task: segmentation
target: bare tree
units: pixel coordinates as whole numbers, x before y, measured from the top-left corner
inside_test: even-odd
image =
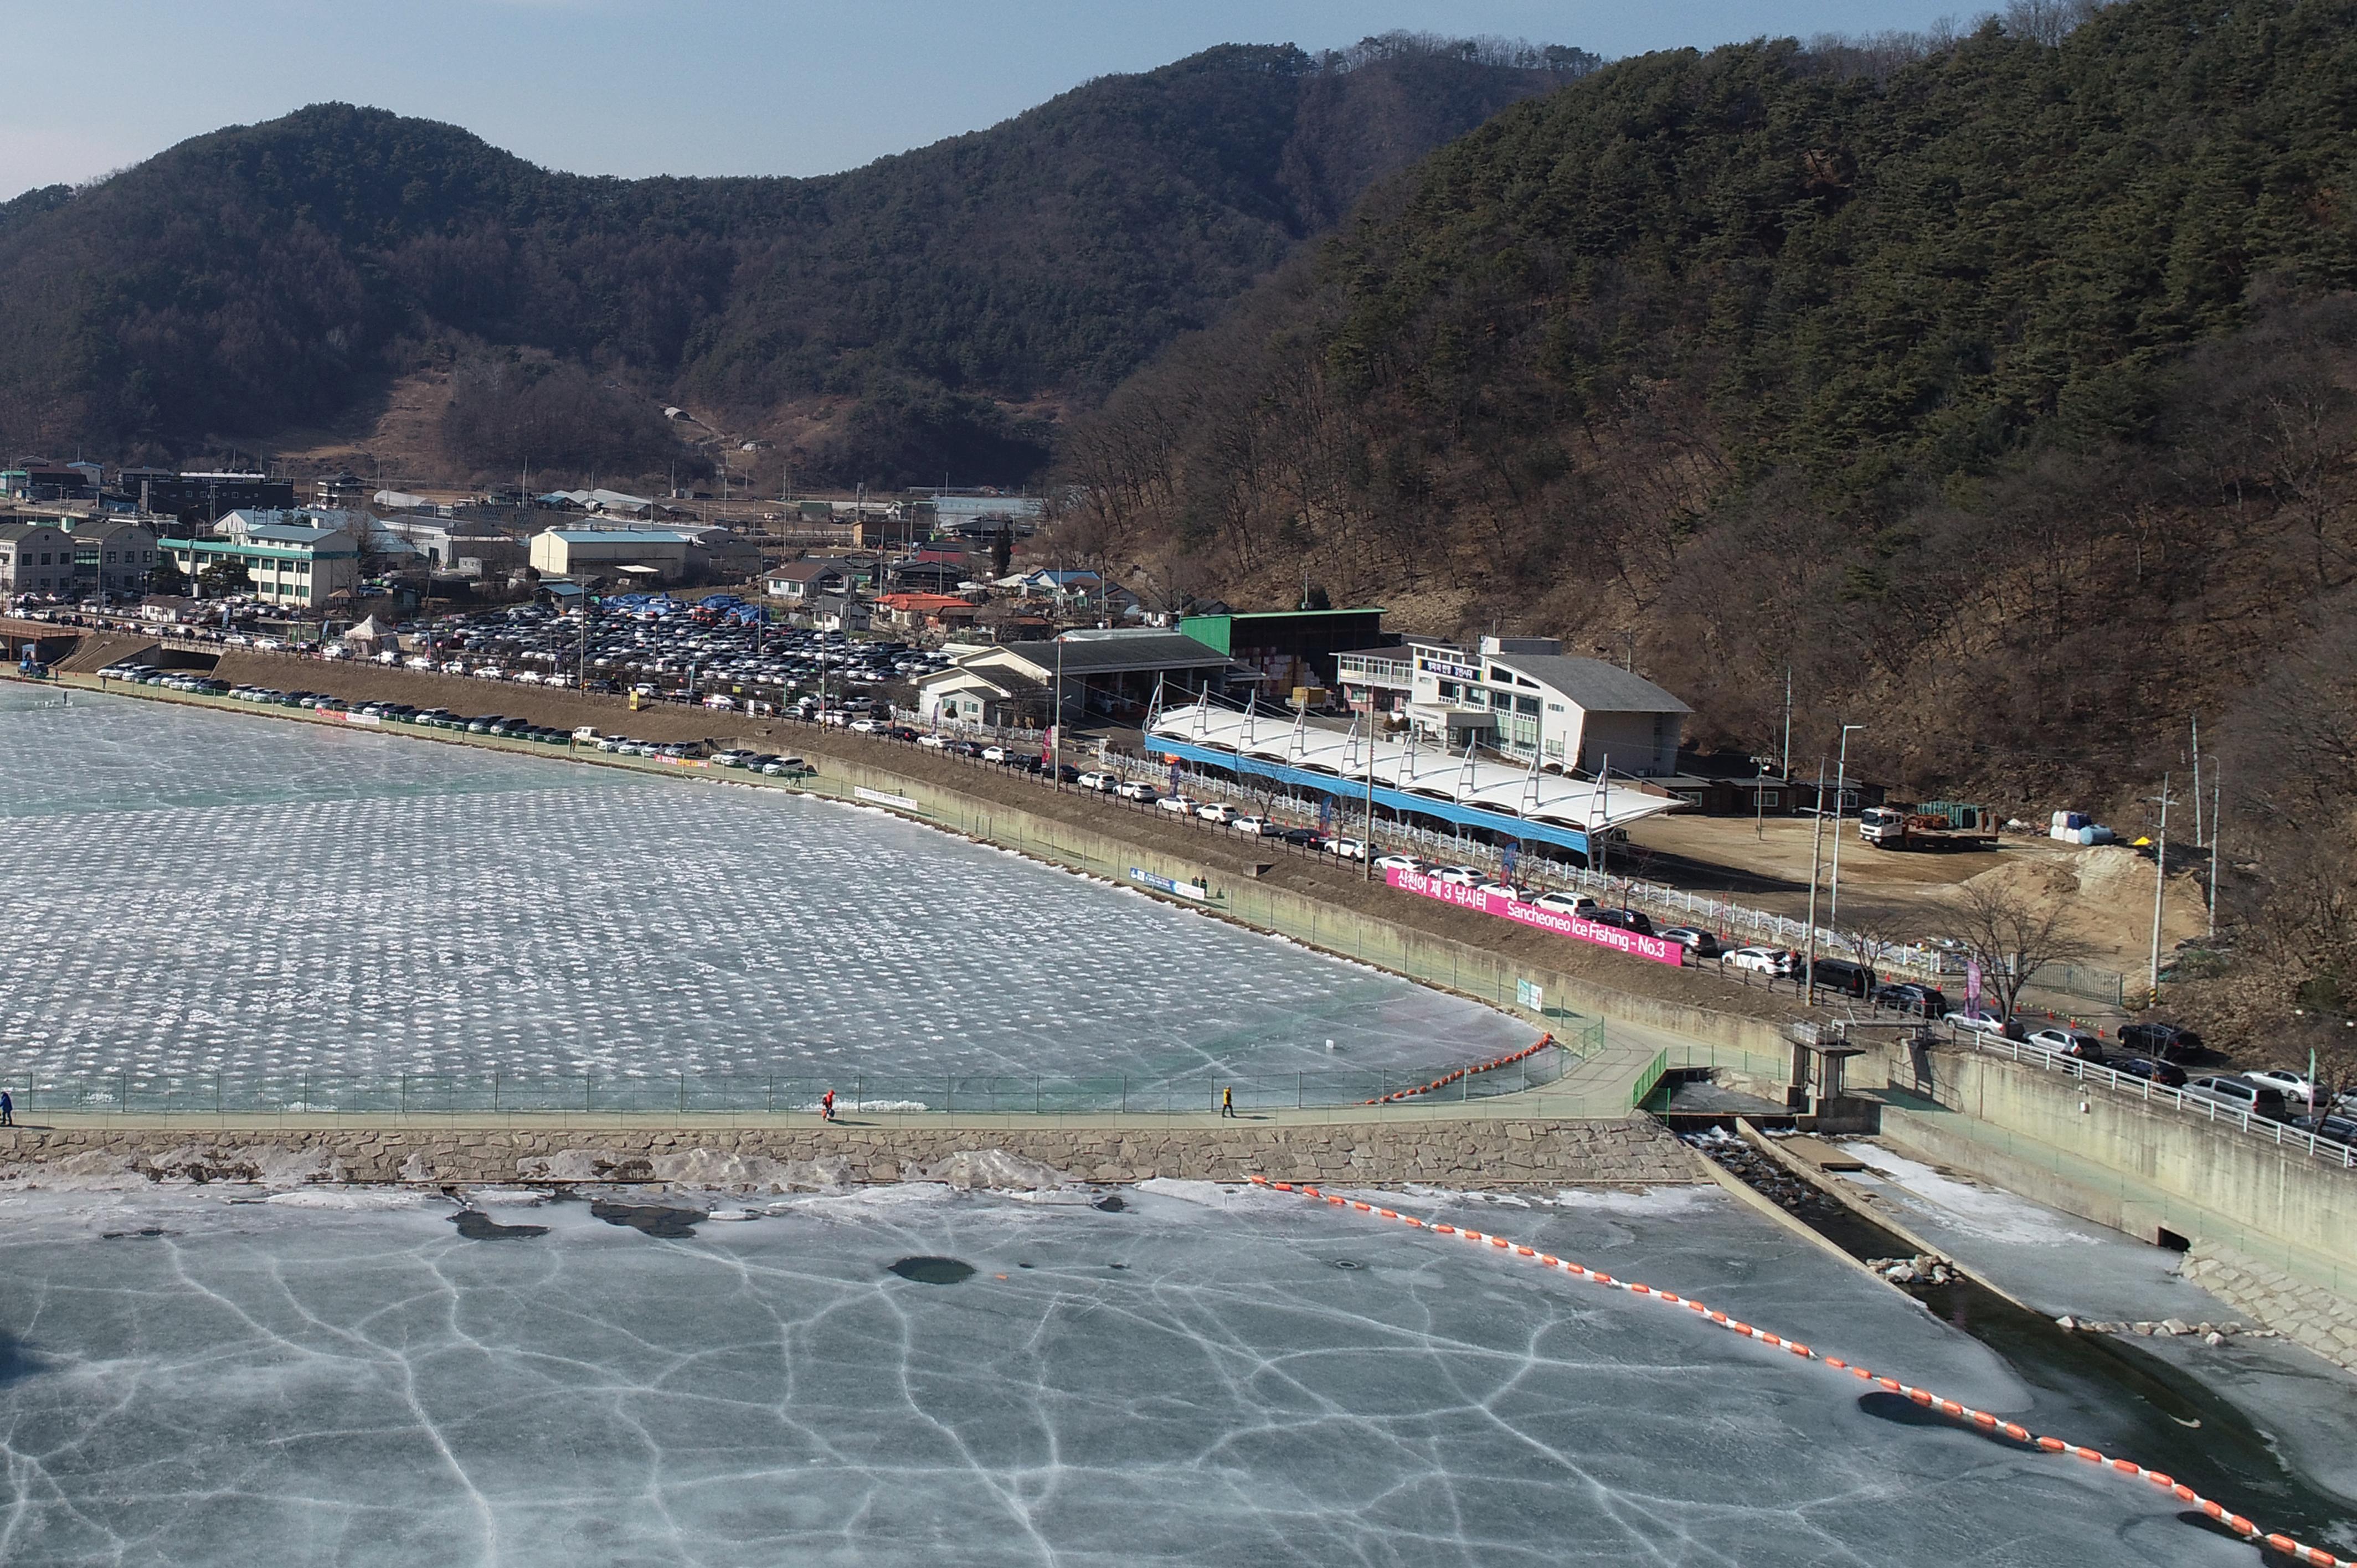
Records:
[[[1981,966],[1984,985],[2006,1018],[2011,1018],[2020,994],[2047,966],[2091,957],[2092,947],[2068,930],[2061,900],[2040,900],[2017,887],[1986,879],[1975,879],[1959,886],[1954,923],[1957,934]]]

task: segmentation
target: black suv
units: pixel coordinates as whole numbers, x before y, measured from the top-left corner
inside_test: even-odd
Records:
[[[2123,1026],[2118,1032],[2118,1041],[2123,1049],[2150,1057],[2157,1060],[2167,1060],[2171,1055],[2199,1052],[2203,1045],[2201,1037],[2191,1031],[2168,1023],[2132,1023]]]
[[[1813,980],[1814,988],[1833,991],[1863,999],[1872,994],[1876,985],[1876,975],[1870,968],[1852,961],[1821,957],[1815,963]]]
[[[1647,914],[1630,908],[1612,908],[1591,910],[1586,917],[1594,924],[1620,928],[1640,935],[1650,936],[1655,935],[1653,927]]]

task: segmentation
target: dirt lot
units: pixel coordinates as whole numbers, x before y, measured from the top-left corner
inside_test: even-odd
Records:
[[[321,692],[353,701],[392,700],[472,714],[498,713],[547,725],[598,728],[651,740],[699,740],[806,756],[823,770],[826,757],[854,759],[1047,817],[1081,824],[1242,876],[1258,864],[1275,863],[1261,880],[1628,992],[1761,1017],[1798,1016],[1790,996],[1721,980],[1714,971],[1680,971],[1638,961],[1368,883],[1358,868],[1237,834],[1208,823],[1074,789],[1058,792],[1029,777],[904,744],[784,720],[756,719],[672,704],[630,712],[624,699],[245,650],[229,650],[216,671],[231,682]]]
[[[2149,960],[2153,890],[2152,861],[2126,845],[2081,848],[2030,835],[2005,834],[1998,848],[1972,852],[1880,851],[1861,842],[1855,821],[1844,822],[1840,858],[1840,912],[1845,926],[1869,923],[1904,940],[1951,934],[1949,916],[1960,887],[1969,881],[2016,886],[2040,903],[2062,901],[2071,932],[2092,950],[2085,962],[2135,975]],[[1612,869],[1680,886],[1720,892],[1776,914],[1805,917],[1814,823],[1805,819],[1751,819],[1678,814],[1653,819],[1631,829],[1631,851]],[[2203,890],[2194,878],[2179,874],[2169,880],[2163,925],[2164,950],[2207,929]],[[1830,884],[1834,832],[1827,823],[1821,878]],[[1820,917],[1828,911],[1827,894],[1820,892]]]

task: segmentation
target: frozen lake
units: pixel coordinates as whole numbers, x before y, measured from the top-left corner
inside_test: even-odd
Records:
[[[1528,1044],[1533,1031],[1501,1014],[886,816],[771,790],[710,786],[424,741],[76,693],[70,710],[39,706],[47,693],[0,686],[0,900],[45,928],[38,958],[13,967],[0,1070],[27,1079],[210,1090],[213,1081],[317,1082],[313,1098],[332,1102],[331,1080],[456,1073],[527,1081],[748,1080],[768,1074],[823,1074],[845,1093],[866,1074],[868,1097],[935,1101],[927,1089],[952,1074],[1160,1080],[1434,1067]]]
[[[2047,1565],[2244,1565],[2252,1551],[2180,1520],[2165,1496],[2087,1466],[1901,1419],[1849,1379],[1651,1305],[1474,1250],[1270,1194],[1161,1183],[1125,1192],[1122,1212],[917,1186],[782,1200],[766,1217],[665,1239],[595,1218],[585,1202],[485,1206],[493,1223],[547,1227],[542,1237],[465,1240],[436,1197],[358,1213],[223,1201],[222,1193],[0,1196],[0,1559],[14,1564],[1332,1564]],[[1742,1209],[1714,1188],[1544,1201],[1399,1199],[1674,1290],[1974,1404],[2099,1443],[2102,1412],[2059,1412],[1983,1346]],[[890,1266],[914,1255],[954,1260],[974,1272],[954,1285],[899,1277]]]

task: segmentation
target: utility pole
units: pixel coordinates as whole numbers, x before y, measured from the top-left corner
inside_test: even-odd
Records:
[[[1792,695],[1792,671],[1788,663],[1784,706],[1783,740],[1781,757],[1781,772],[1789,788],[1792,763],[1791,746]]]
[[[1805,934],[1803,968],[1806,1000],[1813,1003],[1814,992],[1813,964],[1816,954],[1818,874],[1824,831],[1824,759],[1821,756],[1817,775],[1807,929]]]
[[[1052,787],[1060,792],[1062,787],[1060,769],[1061,717],[1064,703],[1062,686],[1063,649],[1061,634],[1056,638],[1057,657],[1051,704],[1050,747],[1050,771]]]
[[[2198,849],[2206,843],[2202,821],[2201,757],[2200,749],[2198,711],[2190,716],[2191,732],[2193,784],[2192,789],[2192,803],[2195,815],[2194,824],[2196,845]]]
[[[1601,765],[1598,775],[1600,823],[1590,826],[1592,858],[1597,872],[1609,882],[1609,754],[1605,752],[1600,758]]]
[[[2218,864],[2222,850],[2222,800],[2220,769],[2213,767],[2212,779],[2212,794],[2209,848],[2209,865],[2208,933],[2212,939],[2216,936],[2218,900],[2217,897]]]
[[[2165,772],[2162,795],[2148,799],[2148,803],[2157,803],[2160,809],[2156,860],[2156,886],[2150,955],[2150,999],[2157,1004],[2160,981],[2160,962],[2166,871],[2168,810],[2173,802],[2169,791],[2169,775]]]
[[[1362,838],[1362,881],[1371,883],[1373,862],[1374,783],[1375,743],[1377,733],[1377,716],[1371,693],[1368,709],[1368,743],[1366,759],[1365,816]]]
[[[1841,815],[1846,789],[1846,762],[1847,737],[1852,731],[1867,727],[1861,725],[1844,725],[1841,731],[1840,763],[1837,772],[1835,809],[1835,825],[1830,882],[1830,892],[1827,921],[1828,925],[1838,925],[1838,886],[1839,853],[1842,840]]]

